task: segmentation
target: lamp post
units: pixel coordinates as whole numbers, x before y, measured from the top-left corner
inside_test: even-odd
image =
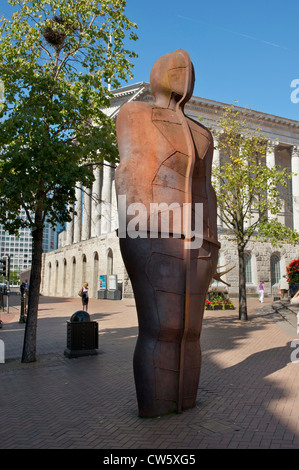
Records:
[[[24,323],[26,322],[25,318],[26,312],[26,293],[24,293],[21,297],[21,307],[19,323]]]
[[[7,255],[7,295],[6,300],[7,298],[7,313],[9,313],[9,305],[10,287],[10,255]]]

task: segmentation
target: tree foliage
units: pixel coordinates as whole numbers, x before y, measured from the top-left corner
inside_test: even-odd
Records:
[[[215,167],[213,171],[218,204],[219,216],[224,225],[237,243],[244,248],[253,235],[263,241],[270,241],[275,246],[281,242],[298,243],[298,233],[292,230],[279,222],[277,216],[282,207],[282,202],[279,196],[279,185],[286,187],[292,175],[286,168],[282,169],[277,165],[270,167],[266,165],[267,138],[261,134],[259,128],[253,130],[249,128],[244,114],[233,105],[226,107],[218,123],[222,130],[220,134],[217,148],[224,154],[224,160],[219,167]]]
[[[117,159],[117,150],[114,123],[102,110],[109,105],[110,87],[117,88],[121,81],[130,78],[135,53],[125,48],[129,39],[136,40],[135,25],[125,15],[126,0],[7,0],[17,8],[10,19],[0,19],[0,69],[1,89],[4,93],[0,113],[0,221],[8,232],[17,234],[20,228],[26,226],[32,228],[33,250],[28,311],[23,356],[25,362],[34,361],[38,302],[41,273],[42,243],[43,229],[46,220],[54,225],[70,220],[69,208],[75,200],[75,185],[80,182],[85,187],[91,187],[94,177],[89,163],[104,159],[112,162]],[[20,208],[24,208],[27,218],[22,218]]]
[[[114,160],[118,157],[115,142],[114,124],[102,110],[109,102],[108,82],[117,88],[119,81],[130,76],[132,63],[128,60],[136,55],[124,48],[124,40],[128,31],[132,39],[137,39],[132,30],[135,25],[124,16],[125,1],[117,0],[100,2],[93,0],[8,0],[12,5],[20,7],[10,19],[2,19],[0,29],[0,75],[5,91],[5,100],[2,106],[0,132],[0,216],[7,230],[16,231],[22,225],[35,226],[32,216],[38,207],[43,211],[43,224],[46,217],[54,224],[68,220],[67,204],[75,199],[74,185],[79,181],[85,186],[91,186],[92,172],[81,163],[105,157],[106,160]],[[26,210],[27,220],[22,219],[19,215],[20,205]]]
[[[244,112],[235,106],[236,105],[226,106],[217,124],[221,128],[217,147],[223,157],[222,165],[214,167],[213,175],[218,204],[218,214],[223,223],[224,233],[231,240],[237,243],[239,256],[239,289],[243,291],[239,298],[243,317],[247,318],[244,260],[244,251],[249,240],[253,238],[258,240],[271,242],[275,246],[284,243],[296,244],[299,240],[299,236],[297,232],[279,222],[278,217],[282,204],[279,194],[279,185],[286,187],[292,175],[286,168],[282,169],[277,165],[271,167],[266,164],[267,138],[262,135],[259,128],[254,129],[250,127]]]

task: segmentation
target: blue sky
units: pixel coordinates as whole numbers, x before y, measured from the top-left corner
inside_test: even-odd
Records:
[[[299,0],[253,0],[246,2],[238,0],[215,0],[211,1],[191,0],[153,0],[146,2],[139,0],[127,0],[126,12],[129,19],[137,23],[139,40],[136,42],[130,41],[129,46],[138,53],[139,57],[135,62],[133,82],[149,81],[151,68],[156,59],[162,55],[180,48],[188,50],[195,69],[196,79],[194,95],[231,104],[237,99],[239,105],[260,111],[292,119],[299,120],[299,103],[291,102],[291,82],[299,77]],[[11,9],[6,0],[0,0],[0,16],[7,14]]]
[[[133,46],[139,57],[135,62],[134,81],[149,81],[151,67],[159,56],[180,48],[188,51],[195,68],[196,79],[194,95],[231,104],[237,99],[239,105],[260,111],[292,119],[299,120],[299,105],[291,102],[291,93],[295,89],[290,87],[292,80],[299,79],[299,0],[270,1],[262,0],[241,1],[237,0],[215,0],[211,1],[191,0],[152,0],[148,3],[137,0],[127,0],[127,16],[137,23],[139,40]]]

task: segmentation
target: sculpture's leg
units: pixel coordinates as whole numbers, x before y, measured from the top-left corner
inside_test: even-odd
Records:
[[[188,324],[185,326],[185,313],[186,299],[185,295],[186,269],[184,258],[184,241],[180,239],[120,239],[122,255],[131,280],[135,298],[139,325],[139,334],[134,354],[134,373],[139,412],[140,416],[147,417],[156,416],[195,406],[200,371],[201,355],[199,341],[206,294],[215,262],[215,257],[211,257],[211,252],[192,250],[191,259],[191,274],[189,318]],[[197,256],[201,254],[205,254],[201,259]]]
[[[218,246],[210,244],[204,241],[201,248],[197,250],[191,250],[190,257],[190,288],[189,311],[189,322],[187,330],[183,354],[183,364],[181,364],[181,373],[183,374],[182,383],[182,395],[181,410],[194,407],[196,402],[200,374],[201,366],[201,355],[200,338],[204,313],[205,301],[210,282],[217,266],[218,256]]]
[[[132,240],[128,238],[120,240],[121,250],[126,267],[131,280],[135,298],[139,325],[139,334],[134,355],[134,375],[140,416],[156,416],[177,411],[180,349],[180,342],[183,330],[184,300],[184,265],[182,257],[183,249],[183,240],[173,239],[138,239]]]

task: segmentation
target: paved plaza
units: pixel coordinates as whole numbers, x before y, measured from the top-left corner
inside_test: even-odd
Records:
[[[267,299],[262,307],[257,299],[248,299],[249,322],[239,322],[237,311],[206,311],[202,330],[202,368],[196,407],[182,413],[144,420],[138,416],[132,366],[133,353],[138,331],[135,304],[133,300],[90,300],[89,311],[92,320],[97,321],[99,326],[99,347],[97,355],[70,359],[64,356],[66,345],[66,323],[74,312],[81,308],[80,299],[40,297],[37,339],[38,362],[30,364],[21,364],[21,358],[25,324],[19,323],[20,311],[20,297],[12,295],[14,305],[0,314],[3,324],[0,335],[5,345],[5,363],[0,364],[0,449],[237,449],[299,449],[299,362],[294,361],[299,344],[299,337],[294,323],[272,309],[272,299]]]

